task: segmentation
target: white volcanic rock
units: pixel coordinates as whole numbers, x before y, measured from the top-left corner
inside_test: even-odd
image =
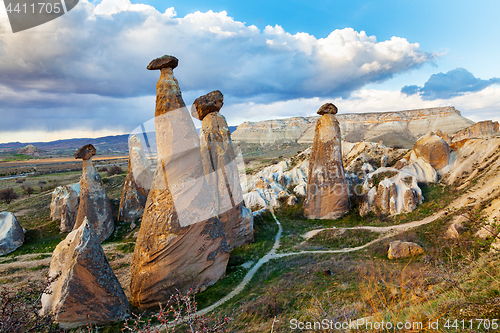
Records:
[[[41,315],[55,314],[54,319],[64,329],[85,325],[88,323],[104,325],[125,319],[130,313],[129,305],[125,294],[107,260],[98,238],[92,226],[86,217],[80,227],[74,230],[57,246],[52,255],[49,272],[52,277],[61,274],[57,280],[50,285],[48,293],[44,293],[41,298],[42,306],[40,311]]]
[[[52,198],[50,206],[51,213],[50,216],[52,220],[60,220],[60,231],[65,233],[71,231],[75,223],[78,211],[80,191],[80,183],[77,183],[69,185],[56,187],[52,193]]]
[[[460,112],[453,107],[439,107],[433,108],[391,112],[337,114],[342,136],[342,140],[352,142],[368,141],[377,142],[382,139],[386,145],[401,144],[410,149],[418,138],[431,131],[441,130],[451,134],[455,133],[474,124],[474,122],[461,116]],[[264,144],[268,143],[285,142],[312,143],[314,138],[315,125],[319,116],[311,117],[296,117],[284,119],[255,122],[246,122],[240,125],[232,135],[233,141]]]
[[[118,217],[119,221],[129,222],[133,222],[142,216],[147,198],[153,179],[153,174],[151,171],[151,166],[144,151],[140,138],[136,135],[132,135],[129,139],[129,152],[128,173],[125,182],[121,198]]]
[[[361,204],[360,213],[363,217],[370,212],[382,215],[393,215],[412,211],[423,201],[422,192],[418,186],[416,177],[403,171],[393,168],[380,168],[375,171],[367,175],[363,185],[364,192],[367,193],[365,201]]]
[[[23,229],[12,212],[5,212],[0,212],[0,255],[4,255],[12,252],[21,246],[24,242],[24,233]]]
[[[287,200],[287,204],[288,206],[292,206],[296,204],[297,202],[298,201],[296,196],[294,195],[290,195]]]
[[[79,149],[75,154],[75,158],[79,158],[83,159],[83,166],[82,175],[80,181],[80,200],[77,217],[75,222],[74,229],[78,229],[86,217],[89,220],[97,234],[98,237],[101,242],[108,238],[114,231],[114,220],[111,203],[108,198],[101,178],[99,174],[96,170],[92,162],[92,156],[96,153],[95,148],[91,145],[86,145]]]

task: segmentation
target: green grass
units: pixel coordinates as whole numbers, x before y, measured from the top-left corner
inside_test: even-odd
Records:
[[[49,265],[44,264],[40,264],[42,265],[39,265],[28,268],[29,271],[36,271],[45,269],[49,268]]]
[[[228,294],[241,282],[248,270],[240,266],[247,261],[252,261],[255,263],[271,249],[274,243],[274,239],[278,231],[278,228],[270,212],[267,211],[254,219],[254,242],[232,250],[224,278],[223,278],[215,284],[209,287],[204,291],[196,295],[196,299],[198,304],[199,309],[209,306]]]
[[[315,247],[321,247],[321,249],[338,249],[356,247],[366,244],[378,238],[380,234],[366,230],[358,229],[360,230],[344,229],[329,229],[321,232],[309,239],[305,244]]]
[[[132,253],[134,252],[135,244],[136,243],[130,242],[129,243],[125,243],[118,245],[116,249],[124,253]]]

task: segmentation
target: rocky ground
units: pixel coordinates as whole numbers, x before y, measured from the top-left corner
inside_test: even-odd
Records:
[[[500,319],[500,255],[489,250],[490,240],[482,238],[496,232],[493,224],[500,211],[500,139],[472,139],[452,145],[452,161],[436,184],[419,184],[424,200],[414,211],[402,214],[385,216],[372,214],[362,217],[354,210],[338,220],[306,220],[303,216],[303,197],[295,192],[298,201],[293,207],[286,204],[285,197],[277,198],[273,214],[266,212],[255,218],[255,241],[232,251],[227,270],[222,280],[196,295],[199,310],[212,305],[210,316],[230,316],[229,332],[290,331],[290,320],[307,321],[327,319],[337,321],[369,317],[372,321],[389,320],[406,320],[426,322],[437,319]],[[50,190],[44,190],[6,205],[1,203],[0,210],[12,211],[27,231],[25,244],[13,253],[0,258],[0,278],[3,285],[10,288],[24,285],[28,279],[40,279],[47,273],[52,251],[66,234],[59,233],[57,221],[51,222],[49,216]],[[131,230],[130,224],[119,224],[115,232],[103,245],[107,259],[129,298],[130,269],[129,265],[138,228]],[[393,165],[408,152],[370,144],[365,147],[351,147],[349,155],[343,145],[345,170],[362,168],[365,161],[379,168],[382,156],[388,156],[388,165]],[[389,260],[387,251],[391,242],[396,241],[419,243],[425,253],[412,258]],[[125,175],[107,176],[101,173],[105,187],[116,213]],[[296,155],[287,162],[291,167],[280,173],[287,177],[289,171],[307,161],[306,155]],[[280,165],[268,160],[259,172],[271,175],[279,171]],[[118,326],[100,328],[100,332],[120,330]],[[76,175],[59,180],[72,183]],[[450,227],[457,232],[450,237]],[[472,331],[486,331],[475,327]],[[286,192],[294,190],[285,186]]]

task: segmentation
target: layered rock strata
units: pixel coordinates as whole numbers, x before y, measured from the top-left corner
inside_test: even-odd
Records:
[[[439,107],[433,108],[391,112],[340,114],[336,116],[342,133],[342,140],[350,142],[359,142],[363,141],[378,142],[382,140],[385,145],[397,145],[407,148],[411,148],[418,138],[429,132],[440,129],[451,135],[474,124],[474,122],[461,116],[461,112],[452,107]],[[314,117],[296,117],[284,119],[242,123],[232,135],[234,142],[257,143],[262,144],[284,142],[313,143],[315,126],[318,116]]]
[[[203,122],[200,132],[200,141],[203,166],[207,181],[214,195],[216,208],[224,229],[229,247],[234,248],[253,241],[253,218],[251,212],[244,204],[238,169],[237,155],[233,146],[228,126],[224,116],[218,113],[223,104],[223,94],[219,91],[215,91],[195,99],[192,108],[191,114]]]
[[[482,121],[468,127],[457,132],[453,137],[453,142],[457,142],[465,139],[476,138],[481,139],[485,139],[494,138],[500,135],[499,123],[495,121],[487,120],[489,121]]]
[[[304,202],[304,215],[310,219],[337,219],[349,211],[349,200],[348,185],[346,179],[343,165],[341,144],[340,129],[338,122],[335,117],[337,109],[333,104],[327,103],[319,109],[318,114],[322,115],[316,125],[315,135],[309,162],[309,168],[306,195],[306,199]]]
[[[196,290],[214,283],[223,276],[229,257],[229,249],[222,224],[217,216],[214,199],[204,176],[199,140],[194,124],[184,103],[178,83],[172,72],[179,62],[175,57],[165,56],[151,61],[148,70],[162,70],[157,85],[155,120],[156,136],[158,151],[158,163],[153,182],[146,204],[131,264],[131,280],[130,287],[133,304],[141,308],[157,306],[159,302],[166,302],[177,290],[185,292],[191,288]]]
[[[98,238],[90,222],[86,217],[79,227],[71,232],[54,250],[50,264],[49,275],[53,277],[60,275],[49,287],[49,293],[44,293],[41,299],[42,307],[40,311],[41,315],[54,314],[54,319],[64,329],[85,325],[89,323],[93,324],[104,325],[125,319],[130,313],[129,305],[125,294],[107,260]]]
[[[151,171],[151,167],[143,148],[141,141],[137,135],[132,135],[129,139],[129,152],[128,171],[121,198],[118,217],[118,220],[131,223],[142,217],[148,194],[152,184],[153,179],[153,175]]]
[[[108,238],[114,232],[114,220],[112,207],[107,195],[100,176],[96,170],[92,162],[92,156],[96,155],[96,150],[91,144],[81,147],[75,154],[75,159],[83,159],[83,169],[80,181],[80,201],[77,216],[73,230],[78,229],[86,217],[94,229],[98,237],[101,242]]]

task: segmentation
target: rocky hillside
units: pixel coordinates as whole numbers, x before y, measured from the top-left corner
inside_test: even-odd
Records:
[[[362,141],[379,142],[381,139],[386,146],[400,146],[406,148],[411,148],[418,138],[429,132],[440,130],[451,135],[474,124],[471,120],[461,116],[460,112],[452,106],[392,112],[367,113],[357,114],[353,113],[336,115],[341,127],[342,139],[348,142],[358,142]],[[232,139],[236,142],[257,143],[262,144],[282,142],[312,143],[314,134],[314,126],[318,117],[297,117],[256,122],[246,122],[240,125],[232,135]]]

